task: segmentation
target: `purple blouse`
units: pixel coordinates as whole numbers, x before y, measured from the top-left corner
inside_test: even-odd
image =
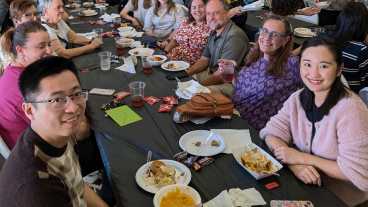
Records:
[[[303,83],[300,76],[299,57],[291,55],[288,60],[288,61],[284,78],[276,79],[273,76],[265,75],[266,69],[270,64],[271,62],[262,58],[247,68],[244,67],[239,73],[234,88],[234,92],[231,98],[235,108],[239,111],[241,117],[257,130],[263,129],[272,116],[276,115],[278,111],[282,108],[283,104],[293,92],[295,92],[300,83]]]

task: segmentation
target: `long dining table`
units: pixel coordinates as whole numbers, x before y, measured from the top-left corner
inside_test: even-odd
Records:
[[[122,127],[109,117],[105,117],[105,111],[101,109],[102,104],[107,103],[113,100],[113,96],[90,95],[87,104],[86,113],[91,122],[109,179],[113,187],[118,206],[153,206],[153,200],[154,194],[147,192],[138,186],[135,177],[137,171],[146,161],[148,151],[153,151],[152,159],[172,159],[175,154],[182,151],[179,145],[179,139],[185,133],[196,130],[225,129],[250,129],[251,141],[270,153],[264,142],[259,138],[259,132],[238,116],[234,115],[228,120],[216,117],[205,123],[199,125],[189,122],[178,124],[171,121],[177,105],[173,107],[171,112],[165,113],[158,113],[161,102],[151,105],[146,102],[140,107],[133,107],[130,95],[124,99],[129,107],[143,119]],[[258,180],[254,178],[239,165],[231,154],[220,154],[213,156],[215,162],[197,171],[190,169],[192,177],[189,186],[193,187],[200,195],[203,203],[212,199],[225,190],[236,188],[244,189],[255,188],[267,203],[263,206],[269,206],[271,200],[309,200],[316,206],[333,206],[338,207],[346,206],[343,202],[323,186],[307,185],[298,179],[286,166],[279,171],[280,176],[272,176]],[[165,75],[173,73],[163,70],[159,67],[154,67],[152,73],[144,74],[141,59],[138,58],[135,74],[120,71],[114,68],[122,65],[123,61],[111,65],[111,70],[103,71],[99,68],[85,72],[79,72],[82,87],[86,89],[98,88],[113,89],[117,92],[130,90],[128,84],[135,81],[141,81],[146,83],[145,96],[153,96],[159,98],[169,96],[177,97],[174,91],[177,87],[177,80],[167,80]],[[79,68],[92,63],[99,63],[98,53],[102,51],[110,51],[113,55],[117,55],[114,37],[103,37],[104,44],[99,48],[72,59]],[[70,28],[77,33],[91,32],[94,28],[103,28],[104,32],[113,30],[110,24],[102,25],[89,25],[86,21],[97,21],[100,14],[81,20],[77,18],[69,21],[70,23],[83,21],[83,24],[71,24]],[[268,190],[265,185],[275,181],[280,186]],[[116,8],[108,8],[108,14],[117,13]],[[70,16],[78,16],[70,9],[66,9]],[[187,100],[179,98],[178,106],[184,104]],[[162,50],[156,48],[155,54],[163,54]],[[128,56],[129,47],[122,56]],[[191,80],[192,77],[180,79],[184,81]]]

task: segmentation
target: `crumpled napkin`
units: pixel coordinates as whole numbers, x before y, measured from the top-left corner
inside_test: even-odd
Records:
[[[98,36],[96,32],[91,32],[87,33],[77,33],[78,35],[83,36],[89,39],[93,39],[91,38],[96,37]]]
[[[142,37],[142,36],[144,32],[137,32],[135,28],[131,31],[136,34],[137,37]]]
[[[243,8],[246,9],[256,8],[263,7],[264,5],[264,0],[261,0],[254,2],[250,4],[244,6]]]
[[[127,57],[124,61],[125,64],[121,65],[123,66],[116,67],[116,69],[126,72],[128,72],[134,74],[136,73],[135,66],[137,64],[137,60],[136,56],[131,56]]]
[[[217,196],[203,205],[203,207],[238,207],[238,206],[243,207],[249,207],[255,205],[263,205],[267,204],[264,200],[262,196],[258,191],[253,188],[242,190],[238,188],[228,190],[230,191],[228,192],[225,190],[223,191]]]
[[[110,15],[106,13],[104,14],[98,18],[102,18],[104,20],[102,21],[108,22],[112,22],[113,19],[117,17],[120,17],[120,15],[115,13],[113,13]]]
[[[192,80],[185,82],[178,82],[179,89],[178,90],[180,89],[180,93],[181,91],[185,96],[181,98],[191,99],[189,98],[193,97],[196,93],[209,93],[209,89],[208,89],[200,84],[196,81]]]
[[[129,47],[134,48],[143,48],[144,47],[141,43],[140,41],[136,41]]]
[[[142,37],[142,36],[144,32],[137,32],[136,29],[134,29],[131,31],[119,32],[120,36],[127,37],[132,37],[130,36],[137,37]]]
[[[243,146],[247,144],[251,144],[252,142],[249,130],[244,130],[224,129],[212,129],[209,131],[213,131],[219,134],[225,139],[226,143],[226,147],[224,151],[221,152],[223,153],[232,154],[232,149],[235,149],[240,147],[238,146]]]

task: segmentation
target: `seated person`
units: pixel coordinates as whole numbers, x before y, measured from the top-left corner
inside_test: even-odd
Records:
[[[302,83],[299,72],[299,60],[297,56],[290,55],[293,43],[293,35],[290,24],[285,18],[277,15],[273,15],[266,18],[262,28],[260,28],[260,35],[252,50],[245,59],[245,66],[238,74],[235,70],[232,83],[234,87],[234,92],[231,98],[235,108],[239,111],[241,117],[257,130],[261,130],[266,124],[272,116],[276,115],[281,108],[283,104],[292,93],[295,92],[299,84]],[[226,63],[222,60],[219,60],[220,64]],[[220,71],[222,71],[222,65],[220,65]]]
[[[147,35],[156,36],[158,39],[157,45],[162,48],[166,47],[166,46],[173,38],[177,29],[178,29],[181,23],[184,18],[184,13],[182,9],[181,5],[175,3],[170,0],[155,0],[154,6],[151,7],[147,12],[144,23],[144,27],[143,29]]]
[[[13,148],[22,132],[27,128],[31,122],[26,116],[22,109],[23,99],[18,88],[18,80],[19,76],[25,67],[37,60],[50,55],[51,49],[49,45],[51,41],[46,29],[42,25],[35,21],[28,21],[18,26],[17,29],[10,29],[3,34],[2,39],[2,48],[9,54],[14,54],[15,60],[9,65],[7,67],[4,74],[0,80],[0,102],[2,107],[0,107],[0,135],[10,150]]]
[[[167,56],[173,60],[185,61],[193,65],[201,57],[206,46],[207,41],[210,30],[206,22],[206,12],[205,5],[208,0],[192,0],[189,5],[188,13],[188,17],[183,20],[172,41],[166,46],[164,50],[167,54]]]
[[[73,31],[69,27],[62,19],[63,13],[64,13],[63,4],[61,0],[39,0],[43,15],[41,19],[42,25],[47,29],[51,39],[51,47],[58,55],[63,57],[70,58],[83,54],[98,47],[104,43],[101,40],[97,38],[90,40],[83,36],[78,35]],[[84,45],[85,46],[74,48],[69,48],[71,43],[76,44]]]
[[[120,13],[120,15],[121,17],[129,20],[132,21],[133,26],[137,28],[139,31],[142,27],[143,29],[146,14],[149,9],[152,6],[153,2],[152,0],[130,0]],[[134,17],[130,16],[129,13],[133,11]]]
[[[31,20],[36,22],[41,23],[41,16],[37,9],[37,5],[35,1],[33,0],[14,0],[10,5],[9,12],[10,10],[10,17],[14,24],[15,28],[19,25],[23,23]],[[14,54],[5,52],[6,53],[1,61],[0,67],[1,73],[3,73],[8,65],[14,61]],[[53,50],[51,54],[52,55],[57,55]]]
[[[227,17],[229,9],[229,5],[226,0],[210,0],[206,6],[206,15],[207,23],[212,30],[209,35],[205,50],[202,56],[194,65],[187,69],[188,74],[194,75],[198,82],[204,86],[206,86],[213,92],[221,93],[229,97],[233,94],[233,88],[231,84],[222,80],[222,75],[218,69],[218,65],[217,61],[220,59],[233,60],[240,66],[243,59],[250,49],[249,48],[249,42],[246,34]]]
[[[344,67],[341,50],[338,44],[328,37],[315,37],[307,40],[302,44],[300,63],[300,71],[305,87],[291,95],[277,115],[271,118],[265,128],[261,130],[260,135],[278,160],[283,164],[287,164],[290,170],[302,181],[307,184],[321,185],[322,181],[326,187],[350,207],[366,202],[361,206],[367,206],[368,194],[368,116],[368,110],[362,99],[343,85],[340,80],[340,76]],[[297,150],[288,146],[294,142]]]
[[[20,137],[5,163],[0,174],[0,206],[55,206],[55,203],[59,206],[109,206],[83,181],[78,159],[78,152],[77,141],[74,134],[78,132],[82,122],[81,118],[85,111],[89,91],[81,89],[76,66],[70,60],[60,57],[48,57],[37,61],[27,66],[19,77],[19,88],[25,102],[22,106],[25,115],[31,120],[31,124]]]
[[[271,7],[272,14],[279,15],[285,18],[289,15],[300,15],[311,16],[317,14],[321,11],[321,9],[315,6],[306,8],[304,9],[300,9],[303,1],[297,0],[272,0],[272,9]]]
[[[318,14],[318,18],[319,20],[318,25],[322,26],[329,25],[335,25],[338,17],[341,11],[348,3],[352,1],[352,0],[328,0],[329,3],[330,1],[329,7],[322,9],[321,10]],[[326,0],[313,0],[314,4],[325,1],[328,1]],[[358,0],[353,0],[355,1],[357,1]]]
[[[349,86],[351,90],[358,94],[361,89],[368,86],[368,44],[364,43],[364,41],[368,34],[368,11],[364,4],[356,2],[351,2],[344,7],[339,16],[337,20],[336,25],[333,32],[329,37],[333,38],[340,46],[343,51],[343,57],[344,67],[342,73],[346,79]]]

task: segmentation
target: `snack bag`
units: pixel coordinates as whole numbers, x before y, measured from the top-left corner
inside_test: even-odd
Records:
[[[114,95],[115,97],[119,99],[122,99],[131,94],[131,93],[123,91],[115,94]]]
[[[144,100],[150,104],[153,105],[155,103],[160,101],[160,99],[158,99],[152,96],[148,96],[150,97],[145,97]]]
[[[161,103],[160,108],[158,112],[170,112],[173,106],[173,105],[166,104],[162,104]]]

